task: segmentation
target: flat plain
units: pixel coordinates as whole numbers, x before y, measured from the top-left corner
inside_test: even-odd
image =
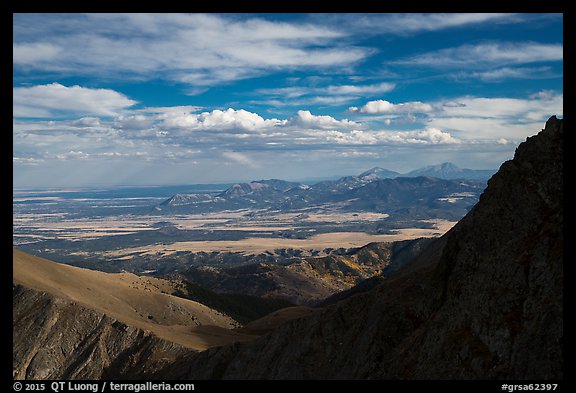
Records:
[[[123,260],[130,259],[137,255],[153,255],[164,256],[180,252],[218,252],[225,251],[253,255],[281,249],[321,250],[359,247],[372,242],[387,242],[442,235],[457,222],[439,219],[421,221],[425,228],[410,227],[392,230],[384,234],[377,234],[360,231],[349,230],[352,226],[385,221],[389,216],[384,213],[327,211],[323,213],[285,212],[267,212],[242,209],[234,211],[181,215],[127,215],[81,218],[68,218],[67,213],[15,214],[13,220],[15,245],[33,244],[42,241],[65,240],[71,242],[85,242],[104,238],[115,239],[118,246],[111,250],[99,250],[102,257]],[[189,234],[195,231],[219,234],[226,232],[240,233],[235,240],[196,240]],[[150,242],[135,247],[128,241],[124,241],[125,235],[150,234]],[[154,241],[154,234],[168,227],[174,228],[174,233],[181,233],[172,240]],[[84,255],[88,250],[71,252],[76,255]],[[297,230],[299,237],[285,236]],[[325,233],[322,228],[329,228]]]

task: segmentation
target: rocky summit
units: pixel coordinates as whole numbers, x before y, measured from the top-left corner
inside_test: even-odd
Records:
[[[372,290],[350,297],[309,316],[291,321],[255,341],[235,344],[183,356],[156,375],[163,378],[222,379],[506,379],[529,380],[562,379],[563,367],[563,121],[552,116],[541,133],[528,139],[517,148],[514,158],[504,163],[490,181],[478,204],[452,230],[436,241],[406,268],[402,269]]]

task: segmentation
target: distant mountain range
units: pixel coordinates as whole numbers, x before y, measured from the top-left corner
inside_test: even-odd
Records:
[[[155,207],[156,211],[196,213],[248,208],[263,209],[291,210],[315,207],[327,204],[338,206],[344,211],[363,211],[388,212],[392,210],[421,208],[432,209],[446,207],[456,211],[459,207],[466,209],[477,202],[477,198],[486,186],[486,180],[496,171],[482,170],[462,169],[451,163],[445,163],[440,165],[426,167],[404,174],[376,167],[364,172],[357,176],[346,176],[336,180],[322,181],[312,185],[275,179],[263,180],[234,184],[223,192],[212,194],[177,194]],[[460,216],[466,213],[465,209]]]
[[[428,166],[410,171],[402,174],[394,171],[378,167],[372,168],[360,174],[359,177],[365,177],[373,175],[381,179],[387,178],[406,177],[412,177],[425,176],[443,179],[465,179],[488,180],[497,170],[485,169],[480,170],[474,169],[461,168],[450,162],[446,162],[441,164]]]
[[[411,171],[403,176],[411,177],[420,176],[426,176],[435,177],[443,179],[477,179],[488,180],[497,170],[479,170],[460,168],[451,163],[443,163],[438,165],[429,166]]]

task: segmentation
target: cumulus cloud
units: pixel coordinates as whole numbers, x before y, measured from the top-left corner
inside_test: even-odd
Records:
[[[240,109],[214,110],[194,113],[197,107],[146,108],[129,111],[112,119],[85,116],[75,120],[37,120],[33,122],[25,120],[14,122],[14,148],[17,165],[31,165],[41,160],[56,160],[131,159],[183,161],[192,158],[197,159],[197,152],[219,151],[222,158],[229,162],[254,168],[261,162],[246,152],[293,151],[308,151],[329,149],[334,146],[441,145],[461,143],[458,139],[438,127],[427,127],[418,130],[406,131],[371,129],[365,124],[326,115],[316,115],[307,110],[300,110],[293,116],[285,119],[265,118],[256,113]],[[31,151],[43,151],[43,156],[29,155]]]
[[[289,119],[286,124],[293,126],[300,126],[306,128],[320,129],[339,128],[344,128],[359,127],[361,124],[348,120],[349,119],[337,120],[331,116],[321,115],[313,115],[309,110],[299,110],[296,116]]]
[[[376,100],[374,101],[370,101],[361,107],[351,107],[348,109],[350,112],[364,114],[388,114],[411,113],[426,113],[434,111],[432,105],[418,101],[395,104],[385,100]]]
[[[433,127],[428,127],[422,130],[402,131],[391,131],[353,130],[349,132],[333,131],[326,131],[323,136],[326,140],[337,144],[354,145],[428,145],[457,144],[462,141],[454,137],[449,133]]]
[[[31,120],[16,119],[13,125],[15,166],[31,166],[47,161],[115,159],[181,162],[192,160],[200,162],[216,152],[226,162],[252,168],[262,167],[262,162],[274,152],[315,152],[337,150],[341,152],[373,152],[386,146],[408,148],[432,147],[442,149],[458,147],[459,151],[470,146],[488,146],[492,149],[502,149],[539,130],[546,119],[553,114],[562,115],[563,94],[552,91],[539,91],[524,99],[504,97],[494,98],[465,96],[428,104],[418,101],[394,104],[383,100],[374,101],[352,111],[361,114],[378,114],[382,116],[403,116],[418,111],[425,115],[413,129],[394,129],[391,121],[382,129],[382,123],[366,115],[362,122],[316,114],[304,109],[287,118],[270,118],[247,110],[230,108],[223,110],[200,111],[200,107],[188,106],[129,109],[114,118],[83,116],[73,120]]]
[[[408,142],[420,143],[441,144],[456,144],[461,142],[449,133],[433,127],[429,127],[425,129],[420,131],[410,132],[406,134]]]
[[[285,124],[287,122],[273,118],[271,119],[265,119],[259,115],[242,109],[237,110],[229,108],[224,111],[220,110],[215,110],[208,112],[203,112],[198,114],[190,113],[172,113],[172,115],[164,116],[162,126],[168,128],[179,128],[191,130],[224,130],[229,131],[233,130],[254,131],[264,130],[273,127]]]
[[[27,87],[17,87],[13,89],[13,116],[18,117],[34,117],[43,118],[79,114],[79,115],[116,116],[126,109],[136,104],[137,102],[116,91],[108,89],[95,89],[83,87],[76,85],[68,87],[57,83]]]

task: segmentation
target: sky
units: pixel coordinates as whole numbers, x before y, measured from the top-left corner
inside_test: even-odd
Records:
[[[518,144],[541,130],[550,115],[563,116],[563,14],[416,14],[196,14],[25,14],[13,14],[13,188],[72,187],[225,183],[263,179],[310,180],[357,174],[376,166],[401,172],[446,162],[473,169],[495,169],[512,157]]]

